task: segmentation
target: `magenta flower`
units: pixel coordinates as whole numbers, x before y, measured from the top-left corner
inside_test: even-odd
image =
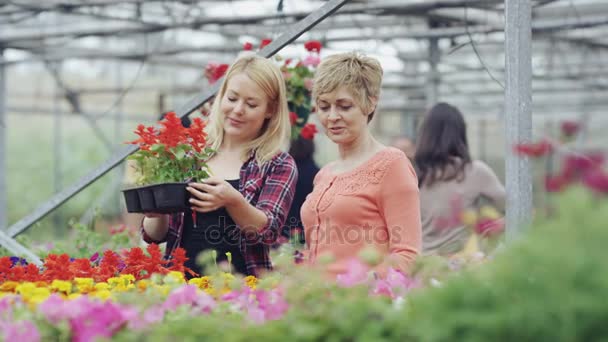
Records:
[[[176,310],[179,306],[184,305],[191,305],[196,302],[197,297],[196,286],[194,285],[184,285],[171,292],[167,299],[162,305],[163,309],[172,311]]]
[[[411,289],[420,287],[421,285],[418,279],[408,277],[399,271],[389,267],[385,278],[376,280],[370,292],[375,295],[382,295],[387,296],[393,299],[397,297],[396,294],[403,295],[410,291]]]
[[[319,56],[315,54],[309,54],[302,62],[303,65],[308,67],[309,66],[315,67],[319,65],[321,61],[321,60]]]
[[[195,303],[196,307],[195,312],[208,314],[209,313],[215,308],[217,304],[214,298],[205,292],[200,292],[202,293],[199,293],[195,300]]]
[[[0,329],[1,333],[0,335],[4,341],[34,342],[40,341],[41,337],[39,332],[37,328],[33,322],[29,321],[6,322],[0,321]]]
[[[357,259],[352,259],[348,264],[348,270],[346,273],[340,274],[336,277],[337,282],[339,286],[346,287],[352,287],[363,283],[367,281],[368,277],[368,267],[363,263]]]
[[[110,301],[102,302],[91,300],[84,297],[79,297],[76,301],[81,298],[85,298],[78,303],[80,309],[83,309],[76,316],[70,319],[70,325],[72,332],[72,342],[80,342],[93,341],[99,337],[103,337],[108,338],[112,336],[126,325],[128,320],[133,317],[133,312],[130,308],[123,307]]]
[[[579,130],[580,128],[580,124],[576,121],[566,120],[562,122],[560,126],[562,134],[567,137],[571,137],[576,134]]]
[[[281,289],[274,289],[267,291],[259,290],[255,291],[258,304],[260,309],[263,310],[265,319],[268,320],[276,320],[281,318],[288,311],[289,305],[285,298]]]
[[[75,317],[82,310],[76,309],[79,303],[65,301],[57,294],[53,293],[43,302],[38,306],[38,311],[42,313],[45,318],[52,324],[57,324],[62,321]]]
[[[608,174],[602,169],[599,167],[586,173],[583,177],[583,184],[590,189],[598,193],[608,194]]]

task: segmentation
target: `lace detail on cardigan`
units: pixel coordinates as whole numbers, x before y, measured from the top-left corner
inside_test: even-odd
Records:
[[[312,205],[320,211],[324,211],[330,206],[336,195],[351,195],[360,192],[369,184],[379,184],[383,179],[392,162],[400,157],[401,152],[394,149],[388,148],[379,152],[363,164],[353,170],[334,176],[331,173],[326,167],[320,173],[319,181],[311,194]]]

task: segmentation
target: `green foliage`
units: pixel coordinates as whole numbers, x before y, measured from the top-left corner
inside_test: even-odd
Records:
[[[603,299],[608,295],[608,274],[604,273],[605,245],[608,240],[608,201],[599,200],[581,189],[564,194],[559,203],[559,211],[554,218],[538,220],[528,234],[510,246],[493,261],[479,271],[469,272],[448,282],[443,288],[427,290],[421,296],[412,296],[404,328],[414,340],[437,341],[465,340],[470,341],[593,341],[608,337],[608,307]]]
[[[588,341],[605,340],[608,335],[608,307],[604,299],[608,296],[608,276],[604,271],[605,245],[608,240],[608,200],[599,200],[579,189],[560,198],[560,211],[556,217],[538,220],[520,240],[510,244],[493,260],[460,274],[447,277],[440,287],[429,287],[412,292],[401,303],[387,298],[370,296],[367,287],[340,288],[308,269],[296,268],[290,271],[287,264],[278,266],[281,272],[290,273],[283,281],[291,308],[284,318],[259,325],[250,324],[241,314],[212,314],[199,317],[180,316],[165,324],[158,325],[143,334],[135,332],[123,332],[115,340],[145,340],[162,341],[176,339],[187,341],[213,340],[232,341],[262,340],[267,341],[552,341]],[[417,274],[432,275],[444,266],[438,259],[425,259]]]

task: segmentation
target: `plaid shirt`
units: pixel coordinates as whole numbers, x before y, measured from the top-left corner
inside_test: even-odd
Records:
[[[281,152],[268,162],[260,166],[256,163],[254,152],[243,165],[240,171],[239,191],[249,203],[266,214],[268,221],[267,225],[254,234],[241,234],[240,247],[244,257],[248,274],[258,276],[258,269],[272,270],[272,265],[269,255],[270,246],[275,243],[285,222],[293,200],[297,178],[297,168],[293,159],[288,153]],[[168,258],[175,249],[181,245],[184,213],[179,213],[170,216],[168,235],[162,240],[156,241],[152,239],[141,229],[143,239],[148,243],[158,243],[167,242],[165,257]]]

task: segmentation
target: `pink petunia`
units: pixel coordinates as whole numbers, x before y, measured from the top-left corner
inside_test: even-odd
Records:
[[[4,341],[34,342],[37,342],[41,340],[40,334],[36,326],[33,322],[29,321],[18,321],[16,322],[0,322],[0,327],[2,328],[0,334]]]
[[[302,65],[307,66],[315,67],[319,65],[321,61],[320,57],[317,55],[313,54],[309,54],[302,62]]]
[[[162,307],[166,310],[172,311],[176,310],[179,306],[186,305],[191,305],[196,302],[197,297],[196,286],[194,285],[184,285],[171,292],[167,299],[164,302]]]
[[[587,187],[593,191],[597,193],[608,194],[608,174],[602,169],[599,167],[586,173],[583,177],[583,184]]]
[[[348,262],[347,272],[342,274],[337,275],[336,280],[337,280],[337,284],[343,287],[352,287],[366,282],[368,278],[368,273],[369,269],[367,265],[357,259],[353,259]]]

